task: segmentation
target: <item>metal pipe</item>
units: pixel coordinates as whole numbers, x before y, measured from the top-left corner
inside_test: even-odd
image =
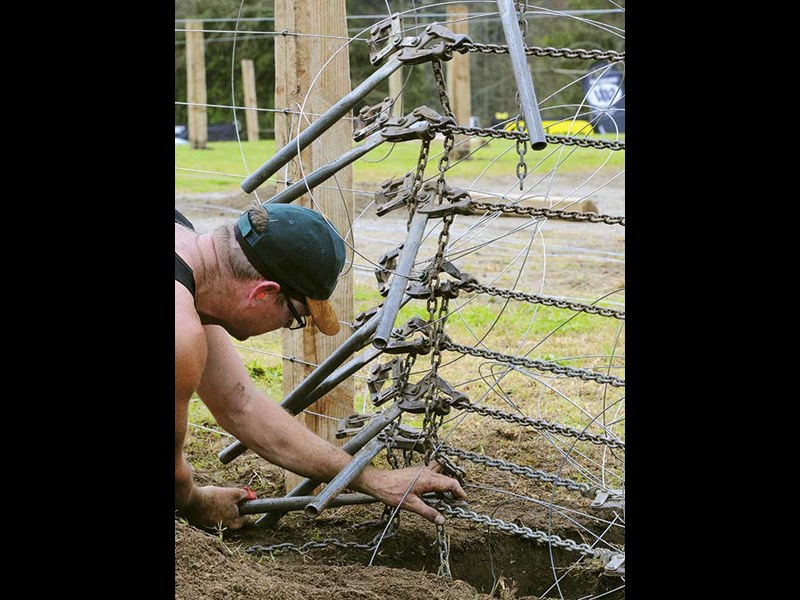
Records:
[[[361,474],[364,470],[385,446],[385,442],[378,439],[373,439],[353,456],[352,460],[347,464],[313,500],[306,505],[305,514],[310,517],[317,517],[355,478]]]
[[[311,405],[340,383],[372,361],[384,352],[374,348],[370,348],[364,352],[361,356],[355,358],[329,376],[306,397],[306,401]]]
[[[342,446],[342,450],[351,455],[355,453],[382,431],[392,422],[398,418],[403,412],[399,405],[399,401],[395,401],[390,407],[368,422],[359,433]],[[310,493],[322,482],[306,478],[288,493],[286,497],[302,496]],[[258,526],[273,527],[281,518],[285,512],[274,511],[261,517],[254,523]]]
[[[383,306],[376,332],[372,342],[376,348],[383,349],[387,347],[394,323],[402,303],[410,274],[420,247],[429,216],[424,213],[417,211],[414,216],[398,260],[398,265],[395,271],[389,292]],[[377,319],[378,315],[373,318]]]
[[[370,92],[404,64],[394,55],[381,67],[354,89],[327,110],[313,123],[295,138],[290,141],[267,161],[245,179],[240,187],[249,194],[308,146],[323,133],[332,126]]]
[[[518,89],[526,126],[532,149],[537,151],[545,149],[547,145],[533,85],[532,77],[527,62],[522,35],[517,19],[513,0],[497,0],[498,7]]]
[[[308,407],[313,401],[307,401],[307,397],[337,366],[365,343],[375,330],[383,309],[381,309],[363,326],[355,332],[287,395],[281,403],[282,407],[294,415]],[[223,464],[227,464],[245,452],[247,448],[241,441],[237,440],[218,453],[218,458]]]
[[[279,203],[289,203],[300,197],[325,181],[339,171],[363,156],[384,142],[385,140],[379,132],[367,138],[364,144],[357,146],[326,165],[319,167],[303,179],[294,183],[268,200],[266,204]]]
[[[296,510],[303,510],[308,503],[314,500],[315,496],[296,496],[291,497],[260,499],[245,502],[239,505],[239,514],[243,515],[264,513],[273,514],[277,511],[283,513]],[[333,507],[346,505],[365,504],[379,502],[376,498],[366,494],[355,493],[351,494],[343,494],[332,500],[328,506]]]

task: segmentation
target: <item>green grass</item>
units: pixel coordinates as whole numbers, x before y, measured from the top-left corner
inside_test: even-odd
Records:
[[[176,145],[175,150],[175,194],[223,191],[240,191],[239,185],[248,173],[256,169],[275,153],[274,139],[254,142],[210,142],[206,150],[192,150],[188,145]],[[529,149],[525,156],[529,172],[543,174],[554,168],[563,173],[577,173],[595,170],[605,162],[604,169],[621,170],[624,166],[624,151],[615,152],[550,144],[544,151],[536,152]],[[514,141],[495,139],[484,145],[487,139],[473,139],[470,146],[473,153],[469,159],[460,161],[452,160],[448,177],[453,181],[467,181],[482,176],[509,178],[515,176],[518,157],[514,149]],[[375,184],[391,177],[400,176],[416,167],[421,142],[410,141],[379,146],[353,165],[354,182]],[[441,140],[433,140],[425,177],[433,177],[437,172],[442,145]]]

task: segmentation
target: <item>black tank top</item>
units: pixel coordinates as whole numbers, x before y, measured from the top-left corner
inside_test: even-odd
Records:
[[[196,290],[193,272],[187,263],[175,252],[175,280],[179,282],[187,288],[194,298]],[[194,231],[194,228],[190,221],[175,208],[175,223],[178,223]]]

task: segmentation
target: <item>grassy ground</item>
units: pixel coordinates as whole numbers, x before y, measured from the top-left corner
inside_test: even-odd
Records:
[[[237,191],[246,174],[255,170],[275,152],[274,139],[254,142],[209,142],[207,150],[193,150],[187,145],[175,145],[175,190],[177,194],[228,191]],[[561,173],[589,172],[601,166],[620,168],[624,167],[624,153],[550,144],[542,153],[529,150],[526,154],[529,170],[546,171],[557,166]],[[470,142],[471,156],[467,160],[451,162],[452,177],[462,179],[475,179],[488,170],[506,175],[514,174],[518,160],[513,141],[499,139],[495,140],[475,139]],[[411,141],[399,144],[379,146],[353,165],[355,181],[361,183],[379,183],[388,178],[404,174],[416,165],[420,143]],[[442,147],[442,140],[434,140],[431,145],[427,174],[436,170]]]

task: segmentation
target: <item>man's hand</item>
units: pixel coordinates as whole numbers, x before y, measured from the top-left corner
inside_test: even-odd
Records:
[[[394,470],[386,470],[370,469],[367,487],[369,493],[386,504],[395,507],[402,501],[401,508],[417,513],[433,523],[440,525],[444,524],[445,520],[444,516],[423,501],[419,496],[428,492],[451,492],[454,497],[461,500],[466,500],[466,495],[458,481],[439,472],[442,467],[434,461],[431,465]]]
[[[235,530],[240,528],[249,522],[248,516],[240,516],[238,505],[242,501],[252,499],[253,494],[249,489],[233,488],[226,488],[214,486],[195,487],[187,504],[178,510],[178,515],[187,519],[192,525],[206,527],[222,527]]]

